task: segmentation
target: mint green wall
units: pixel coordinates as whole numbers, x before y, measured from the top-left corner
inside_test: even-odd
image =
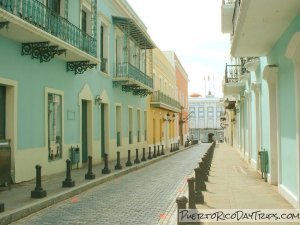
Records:
[[[131,147],[127,141],[122,141],[122,148],[114,148],[114,143],[116,143],[116,126],[115,122],[116,114],[116,104],[122,105],[122,132],[122,139],[128,138],[128,107],[133,107],[133,140],[136,141],[137,131],[137,118],[136,114],[137,108],[141,110],[141,135],[143,135],[144,119],[144,111],[147,110],[147,97],[142,98],[131,93],[122,92],[121,87],[114,88],[112,78],[114,70],[115,48],[115,28],[112,22],[112,16],[125,16],[122,8],[120,13],[115,7],[118,1],[98,0],[97,27],[97,37],[100,38],[100,26],[101,18],[105,17],[106,25],[108,26],[109,36],[108,57],[109,75],[102,73],[99,68],[89,69],[83,74],[75,75],[73,71],[66,72],[66,61],[57,57],[53,58],[50,62],[46,62],[40,63],[39,59],[32,59],[32,57],[27,55],[21,56],[21,44],[0,35],[0,78],[15,80],[17,83],[16,89],[17,99],[16,121],[13,121],[16,126],[16,140],[13,141],[16,153],[16,159],[28,154],[36,155],[35,158],[42,153],[44,158],[41,162],[47,162],[49,156],[46,153],[47,140],[45,132],[48,120],[47,115],[47,109],[45,99],[45,88],[51,88],[63,93],[63,123],[64,131],[62,137],[64,145],[80,144],[81,137],[80,116],[80,110],[79,95],[86,84],[89,86],[92,95],[93,113],[93,146],[98,146],[100,138],[100,110],[94,102],[95,97],[105,91],[108,97],[109,104],[108,109],[109,121],[107,121],[110,130],[105,130],[109,140],[105,145],[110,147],[109,151],[114,159],[116,150],[123,149],[122,157],[126,156],[128,145],[128,149],[135,147],[135,142]],[[79,28],[80,26],[80,4],[81,0],[69,0],[68,18],[70,22]],[[24,165],[31,165],[30,158],[27,157],[22,165],[16,165],[16,177],[21,177],[18,182],[27,179],[32,179],[31,175],[17,175],[18,171],[22,170]],[[48,174],[59,171],[64,159],[60,159],[62,160],[59,164],[53,163],[45,168]],[[101,148],[97,149],[93,149],[93,155],[100,157]],[[63,155],[67,157],[69,149],[63,148]],[[99,52],[99,38],[96,43]]]
[[[281,173],[282,175],[282,184],[290,190],[293,194],[297,195],[297,163],[296,140],[296,130],[295,91],[295,86],[294,67],[293,63],[284,56],[289,42],[294,33],[299,30],[300,16],[298,15],[291,24],[273,48],[268,55],[268,64],[276,64],[279,66],[278,87],[279,120],[280,136]]]
[[[262,79],[265,66],[268,65],[267,58],[265,57],[260,57],[260,64],[257,70],[257,76],[261,81],[261,144],[262,148],[263,148],[269,152],[269,157],[270,155],[270,134],[269,111],[269,95],[268,84],[266,80]]]
[[[0,36],[1,48],[1,52],[6,54],[0,54],[1,67],[0,76],[6,78],[18,81],[18,125],[17,129],[18,141],[18,149],[36,148],[45,146],[45,120],[44,116],[45,104],[45,87],[47,87],[60,90],[64,92],[64,123],[65,127],[64,138],[65,144],[80,143],[80,133],[78,95],[86,82],[89,86],[94,96],[95,96],[105,89],[107,92],[111,103],[110,108],[110,138],[115,138],[115,101],[124,104],[123,113],[123,118],[128,118],[128,105],[133,106],[136,114],[136,108],[140,108],[143,112],[146,108],[146,98],[141,98],[130,93],[123,93],[120,88],[113,88],[111,78],[104,78],[99,72],[93,71],[88,71],[82,75],[76,75],[72,72],[66,72],[66,62],[55,58],[47,63],[40,63],[38,59],[33,59],[29,56],[21,56],[21,44],[4,38]],[[98,108],[94,107],[94,138],[99,141],[99,129],[95,124],[99,124],[98,115]],[[128,137],[128,123],[123,120],[123,135]],[[68,110],[75,111],[75,120],[68,120],[67,115]],[[136,120],[133,125],[136,126]],[[141,120],[144,115],[142,114]]]

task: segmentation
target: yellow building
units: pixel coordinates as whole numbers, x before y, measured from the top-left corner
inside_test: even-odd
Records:
[[[172,143],[178,143],[179,137],[179,122],[178,113],[181,111],[180,104],[177,100],[178,96],[178,90],[176,82],[176,74],[175,69],[170,63],[162,51],[157,48],[153,50],[153,86],[154,91],[152,95],[148,98],[148,132],[147,139],[149,145],[164,145],[165,148],[169,148]]]

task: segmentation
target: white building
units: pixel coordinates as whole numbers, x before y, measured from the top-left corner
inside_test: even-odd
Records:
[[[223,141],[224,133],[223,129],[220,125],[220,118],[224,113],[224,108],[222,102],[220,102],[220,98],[215,97],[210,91],[206,97],[202,97],[200,94],[194,93],[189,96],[189,120],[190,136],[203,142],[209,141],[209,136],[218,141]]]

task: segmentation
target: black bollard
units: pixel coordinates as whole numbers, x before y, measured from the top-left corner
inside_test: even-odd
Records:
[[[189,209],[194,209],[196,208],[195,201],[195,186],[194,188],[195,179],[196,178],[192,177],[187,179],[188,185],[189,205]]]
[[[62,183],[62,187],[71,187],[75,186],[75,181],[72,180],[71,175],[71,162],[68,158],[66,161],[66,178]]]
[[[164,145],[162,145],[161,155],[165,155],[164,150]]]
[[[173,152],[173,144],[171,142],[171,147],[170,152]]]
[[[204,181],[208,181],[208,175],[206,171],[205,170],[205,166],[202,160],[200,163],[199,161],[199,168],[201,168],[201,174],[202,178]]]
[[[203,204],[204,202],[204,197],[201,190],[199,181],[201,180],[198,180],[202,178],[200,176],[199,178],[199,174],[201,176],[199,173],[200,172],[201,172],[201,170],[201,169],[200,168],[196,168],[195,171],[195,176],[196,177],[195,180],[195,202],[198,204]],[[196,172],[198,169],[200,170],[199,172]],[[198,173],[198,177],[197,178],[197,174],[196,173]],[[204,181],[203,182],[205,185]]]
[[[145,148],[143,148],[143,155],[141,159],[141,161],[147,161],[146,157],[145,153],[146,155]]]
[[[188,199],[184,196],[180,196],[176,198],[177,208],[177,224],[180,225],[184,225],[185,223],[179,221],[179,213],[181,209],[186,209],[186,204],[188,203]]]
[[[152,147],[149,147],[148,154],[148,159],[151,160],[152,159],[151,148]]]
[[[154,146],[154,150],[152,158],[156,158],[157,157],[156,152],[156,146]]]
[[[132,166],[131,158],[130,153],[131,155],[131,150],[128,150],[128,159],[126,163],[127,168],[128,167]]]
[[[195,173],[195,189],[196,191],[200,190],[202,191],[206,191],[206,185],[203,178],[202,173],[201,175],[202,171],[201,168],[198,167],[194,169]]]
[[[4,203],[0,203],[0,213],[3,212],[4,212]]]
[[[104,162],[105,164],[103,169],[102,170],[102,174],[109,174],[110,172],[110,170],[108,166],[108,154],[105,153],[104,156]]]
[[[92,171],[92,156],[88,156],[88,171],[85,175],[85,179],[89,179],[90,180],[95,179],[95,175]]]
[[[157,149],[157,156],[161,156],[160,151],[160,146],[158,144]]]
[[[39,165],[37,165],[35,166],[36,170],[36,186],[34,190],[32,191],[31,192],[31,198],[41,198],[46,197],[47,193],[45,189],[44,191],[41,184],[41,166]],[[3,206],[3,212],[4,210],[4,204]]]
[[[139,156],[138,149],[136,149],[136,157],[134,161],[135,164],[139,164],[140,163]]]
[[[122,166],[120,162],[120,153],[121,152],[117,151],[117,162],[115,166],[115,170],[121,170],[122,168]]]

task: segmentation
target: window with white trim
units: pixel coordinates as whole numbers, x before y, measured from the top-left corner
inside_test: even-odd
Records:
[[[51,93],[47,93],[47,97],[48,103],[47,107],[48,113],[47,111],[48,117],[48,160],[50,161],[62,158],[62,96],[58,94]]]

